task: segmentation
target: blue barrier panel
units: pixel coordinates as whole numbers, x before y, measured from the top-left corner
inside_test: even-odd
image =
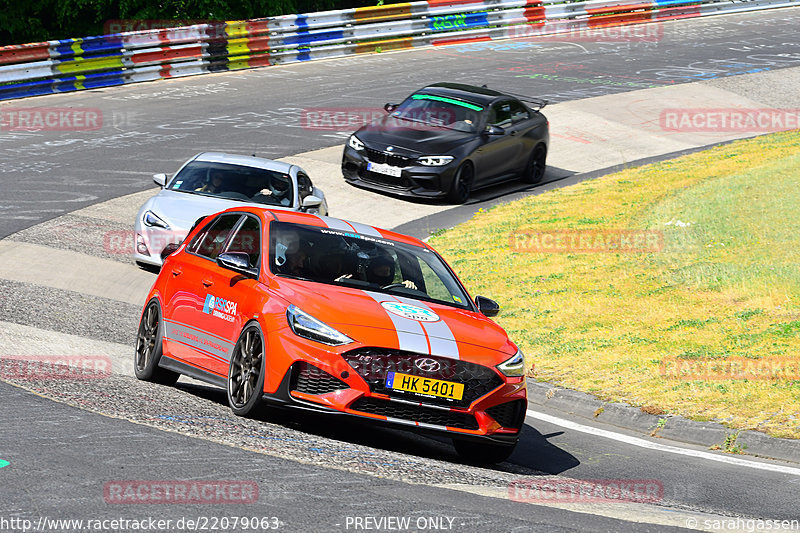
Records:
[[[489,25],[487,12],[481,12],[477,13],[464,13],[430,17],[429,28],[434,31],[448,31],[471,28],[481,27],[485,27]]]

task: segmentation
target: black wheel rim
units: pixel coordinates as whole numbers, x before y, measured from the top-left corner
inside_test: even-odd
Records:
[[[545,170],[545,150],[540,146],[535,149],[531,162],[530,175],[533,181],[538,182],[543,178]]]
[[[456,191],[457,191],[459,200],[464,201],[468,198],[471,186],[471,168],[468,164],[460,168],[457,176]]]
[[[158,306],[154,303],[147,308],[141,321],[137,337],[136,354],[136,369],[143,372],[150,364],[152,360],[158,338],[159,314]]]
[[[238,409],[248,404],[255,394],[261,371],[263,346],[259,329],[252,327],[246,330],[238,342],[234,350],[228,384],[228,390],[231,403]]]

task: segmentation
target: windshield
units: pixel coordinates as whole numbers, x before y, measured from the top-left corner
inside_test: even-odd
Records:
[[[192,161],[183,167],[168,185],[168,189],[183,192],[275,206],[292,206],[294,195],[291,176],[281,172],[231,164],[201,161]]]
[[[363,235],[345,231],[280,222],[272,222],[270,228],[270,263],[272,272],[281,276],[392,294],[449,305],[470,310],[468,297],[440,257],[429,249],[388,240],[378,236]]]
[[[449,98],[423,94],[414,94],[403,102],[391,115],[395,118],[437,126],[464,132],[476,132],[482,107],[471,103]]]

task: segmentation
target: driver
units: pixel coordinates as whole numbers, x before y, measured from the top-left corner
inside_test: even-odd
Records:
[[[395,261],[389,254],[383,253],[372,260],[367,269],[366,275],[369,282],[381,287],[385,287],[394,284],[395,274]],[[416,284],[410,280],[403,280],[401,284],[408,289],[418,290]]]
[[[269,187],[261,190],[259,194],[265,196],[269,196],[273,198],[275,205],[286,206],[292,205],[291,190],[291,184],[289,178],[285,176],[273,176],[270,181]]]

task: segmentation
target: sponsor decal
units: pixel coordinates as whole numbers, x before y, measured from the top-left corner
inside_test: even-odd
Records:
[[[440,318],[434,311],[417,306],[398,302],[387,302],[381,302],[382,307],[389,312],[402,317],[420,322],[436,322],[440,320]]]
[[[230,322],[233,322],[237,313],[237,302],[214,296],[211,294],[207,294],[203,308],[203,312]]]

